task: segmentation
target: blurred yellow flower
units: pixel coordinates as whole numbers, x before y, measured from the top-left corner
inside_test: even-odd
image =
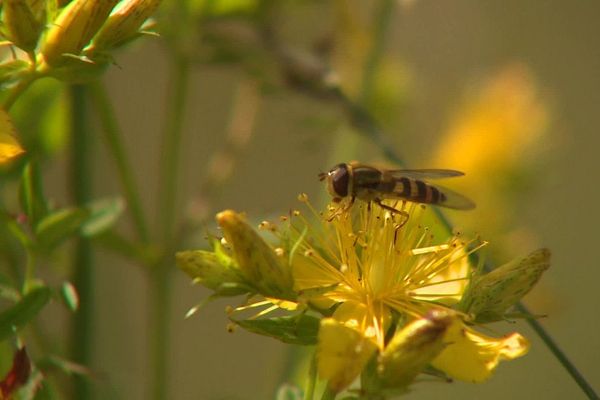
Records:
[[[476,230],[484,235],[495,238],[495,252],[510,243],[512,251],[524,252],[536,242],[534,235],[519,228],[509,216],[514,215],[517,205],[513,198],[515,194],[530,186],[526,183],[531,177],[531,171],[544,149],[543,140],[547,132],[550,116],[546,105],[541,97],[532,75],[523,65],[515,64],[505,68],[474,89],[457,109],[428,164],[435,166],[450,167],[467,173],[463,180],[450,183],[460,192],[469,193],[479,206],[474,212],[452,215],[454,222],[463,227]],[[511,239],[518,232],[518,240]]]
[[[467,176],[462,183],[470,186],[480,182],[485,186],[489,179],[490,173],[508,169],[523,163],[523,155],[542,137],[548,124],[548,113],[545,106],[540,99],[532,77],[522,65],[512,65],[493,77],[473,96],[462,106],[451,122],[449,128],[439,143],[437,152],[433,158],[434,164],[448,166],[466,172]],[[464,182],[470,180],[469,184]]]

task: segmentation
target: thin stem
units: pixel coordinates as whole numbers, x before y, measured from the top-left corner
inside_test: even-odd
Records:
[[[311,358],[309,366],[303,400],[313,400],[315,388],[316,384],[317,372],[316,351]]]
[[[152,336],[150,341],[152,358],[152,388],[151,398],[158,400],[163,400],[167,398],[168,370],[168,356],[170,333],[169,329],[170,309],[170,295],[172,288],[172,253],[174,249],[174,228],[177,221],[176,204],[177,184],[179,173],[178,163],[180,156],[180,146],[183,128],[183,120],[189,82],[190,69],[188,61],[181,56],[176,55],[172,73],[171,94],[169,98],[169,107],[163,139],[159,188],[159,206],[158,211],[159,233],[164,251],[162,259],[155,267],[151,274],[152,304],[150,311],[151,328]]]
[[[83,365],[89,365],[91,360],[91,353],[93,342],[93,333],[92,326],[94,309],[93,304],[93,257],[90,239],[80,237],[77,242],[75,250],[73,284],[77,289],[79,297],[79,308],[74,318],[71,336],[72,344],[72,356],[75,361]],[[70,88],[72,112],[71,131],[72,137],[70,173],[70,188],[72,198],[75,204],[82,205],[90,200],[91,194],[92,163],[90,157],[90,142],[91,138],[86,107],[86,91],[84,87],[79,85],[75,85]],[[76,376],[75,381],[75,399],[89,399],[91,395],[91,389],[86,377]]]
[[[570,375],[590,400],[600,399],[598,395],[576,367],[568,358],[538,320],[532,317],[525,319],[530,326],[542,340],[563,367]],[[517,303],[516,309],[520,312],[526,315],[531,315],[531,314],[527,307],[521,303]]]
[[[324,390],[323,394],[322,395],[321,400],[333,400],[336,398],[337,394],[327,386]]]
[[[142,202],[141,202],[137,185],[122,139],[123,135],[117,121],[114,110],[107,94],[106,89],[101,82],[97,81],[90,85],[90,96],[96,109],[103,127],[103,132],[108,148],[114,159],[120,181],[128,206],[131,211],[132,220],[139,239],[144,243],[148,243],[149,239],[149,234],[147,220],[144,214]]]
[[[26,248],[26,259],[25,274],[23,283],[22,292],[24,295],[29,292],[30,286],[33,281],[35,277],[35,270],[36,260],[35,255],[31,248]]]
[[[189,63],[183,59],[175,60],[172,75],[173,79],[168,114],[166,122],[167,126],[164,133],[162,147],[159,193],[160,204],[158,212],[160,236],[166,243],[171,242],[172,235],[176,221],[176,205],[180,152],[180,146],[182,134],[183,120],[187,95],[187,88],[189,81]]]
[[[371,48],[366,58],[363,70],[361,89],[359,97],[358,103],[364,106],[369,103],[372,95],[377,69],[382,57],[385,46],[385,41],[389,26],[393,16],[394,0],[381,0],[379,9],[376,14],[373,22],[374,28]]]

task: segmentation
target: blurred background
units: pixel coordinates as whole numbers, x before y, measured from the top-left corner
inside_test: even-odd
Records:
[[[525,302],[535,314],[548,315],[541,322],[597,390],[600,386],[599,294],[600,264],[594,251],[600,219],[598,182],[600,138],[600,46],[600,6],[594,2],[448,1],[282,1],[272,18],[271,31],[257,33],[246,17],[256,2],[198,1],[190,6],[200,17],[178,31],[186,35],[176,50],[188,54],[191,66],[186,88],[179,178],[176,183],[178,216],[192,234],[179,249],[205,247],[204,231],[216,232],[213,213],[228,208],[246,212],[251,221],[271,220],[297,206],[296,194],[306,192],[318,205],[326,197],[316,174],[339,162],[353,160],[391,164],[376,141],[349,116],[347,104],[329,93],[327,84],[338,82],[346,96],[369,112],[378,123],[388,143],[409,168],[449,168],[465,171],[468,176],[449,183],[477,203],[476,211],[446,213],[455,227],[491,241],[485,253],[492,263],[502,263],[542,246],[552,249],[552,266]],[[169,399],[244,400],[270,399],[286,372],[288,346],[239,330],[229,335],[224,307],[234,301],[214,301],[191,318],[184,319],[187,310],[209,294],[176,270],[170,304]],[[97,399],[145,399],[150,385],[147,313],[152,301],[146,272],[101,249],[96,251],[94,301],[97,308],[93,321],[94,343],[91,367],[100,374],[95,389]],[[157,215],[158,163],[171,80],[174,75],[172,38],[167,31],[162,38],[148,37],[116,55],[116,64],[104,75],[149,216]],[[526,324],[517,322],[509,328],[521,331],[533,341],[529,356],[500,366],[492,381],[482,385],[417,383],[407,398],[510,398],[581,399],[585,396]],[[93,140],[94,195],[100,197],[121,193],[113,162],[98,138]],[[64,183],[66,155],[57,149],[57,160],[45,170],[51,197],[59,203],[67,202]],[[205,15],[209,3],[215,3],[210,18]],[[63,329],[58,318],[57,333]]]

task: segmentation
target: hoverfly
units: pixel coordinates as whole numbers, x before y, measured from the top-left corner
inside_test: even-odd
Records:
[[[438,179],[455,177],[465,175],[459,171],[443,169],[381,169],[355,162],[337,164],[328,173],[319,173],[320,181],[326,180],[328,190],[332,197],[334,202],[338,203],[347,198],[351,199],[345,210],[349,209],[357,198],[368,203],[373,202],[390,211],[402,214],[404,213],[381,202],[385,199],[393,199],[440,206],[453,209],[465,210],[474,208],[475,204],[469,199],[448,189],[427,183],[424,179]]]

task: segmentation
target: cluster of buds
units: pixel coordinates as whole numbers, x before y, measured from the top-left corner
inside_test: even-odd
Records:
[[[273,233],[278,240],[272,246],[236,212],[229,210],[217,214],[217,221],[223,233],[223,238],[211,237],[212,251],[192,250],[179,252],[176,256],[178,266],[200,284],[213,291],[211,298],[244,295],[246,300],[229,312],[232,323],[252,332],[272,337],[287,343],[317,346],[315,352],[318,375],[330,392],[356,391],[370,398],[384,398],[405,392],[420,374],[427,373],[449,380],[454,379],[481,383],[490,377],[500,361],[518,358],[528,352],[529,342],[516,331],[500,337],[491,337],[476,331],[477,325],[504,320],[515,315],[510,311],[534,285],[549,266],[550,252],[544,248],[488,272],[472,264],[472,254],[487,243],[454,236],[436,244],[431,233],[437,227],[423,227],[425,208],[419,205],[402,206],[409,220],[397,221],[397,215],[382,207],[358,205],[358,212],[346,211],[329,216],[315,211],[304,194],[301,198],[315,218],[307,218],[298,210],[283,218],[282,225],[263,221],[258,229]],[[260,310],[256,314],[245,316],[247,310]],[[277,317],[268,315],[278,309]]]
[[[60,9],[56,9],[56,2],[43,0],[5,0],[2,4],[2,33],[11,45],[25,52],[28,56],[28,61],[19,63],[25,71],[32,72],[41,76],[50,75],[66,81],[81,81],[102,71],[111,61],[111,51],[145,33],[149,24],[148,19],[158,6],[161,0],[73,0]],[[11,68],[10,74],[23,73]],[[11,77],[0,77],[6,82]]]

